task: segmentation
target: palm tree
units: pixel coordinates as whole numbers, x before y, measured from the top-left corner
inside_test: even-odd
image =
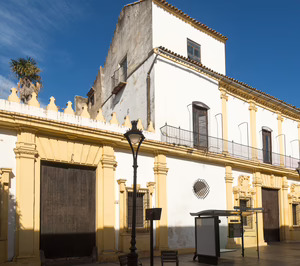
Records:
[[[41,87],[42,87],[42,83],[40,75],[41,70],[40,69],[37,65],[36,61],[32,58],[30,57],[25,58],[20,58],[16,60],[11,59],[10,64],[10,66],[11,70],[20,81],[18,84],[18,86],[20,93],[20,97],[23,102],[26,103],[30,100],[32,96],[32,92],[34,92],[38,95],[39,92]]]

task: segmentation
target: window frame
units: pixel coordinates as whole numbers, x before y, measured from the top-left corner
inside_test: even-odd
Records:
[[[208,113],[209,107],[206,105],[200,102],[193,102],[192,104],[193,134],[193,144],[195,148],[202,149],[208,149]],[[200,129],[199,118],[202,112],[205,112],[205,115],[202,116],[205,117],[205,134],[201,134]],[[204,142],[204,145],[200,144]]]
[[[263,162],[265,163],[272,164],[272,131],[264,128],[262,130],[262,144],[263,158]],[[266,139],[269,135],[269,142],[268,144]],[[266,146],[269,145],[269,150],[266,149]]]
[[[120,80],[126,82],[128,75],[128,66],[127,55],[120,61],[119,65],[119,69],[120,69],[122,73],[121,75],[124,74],[124,79],[120,78]],[[124,67],[125,66],[127,67]]]
[[[188,38],[187,39],[187,57],[190,59],[198,62],[201,63],[201,45],[195,42]],[[196,56],[194,50],[195,52],[195,49],[199,51],[199,56]],[[192,55],[190,52],[190,48],[189,50],[190,46],[193,50]]]
[[[149,189],[143,188],[137,188],[137,193],[144,194],[143,199],[143,227],[138,227],[137,223],[136,226],[136,230],[139,231],[149,231],[150,225],[149,226],[149,221],[146,220],[146,215],[145,215],[147,207],[148,208],[150,208],[150,194]],[[129,199],[133,199],[130,197],[129,198],[129,193],[133,193],[133,188],[131,187],[126,187],[126,202],[125,213],[126,211],[125,227],[126,231],[131,231],[131,226],[129,226],[129,219],[132,220],[132,216],[129,217]],[[137,213],[136,213],[137,215],[139,214]]]
[[[300,203],[292,203],[292,226],[295,227],[300,227],[300,212],[299,207],[300,209]],[[298,213],[297,211],[298,208]],[[298,214],[298,218],[297,216]]]

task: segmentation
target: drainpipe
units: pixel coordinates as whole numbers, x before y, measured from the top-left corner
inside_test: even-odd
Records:
[[[151,81],[150,74],[155,62],[156,62],[156,60],[158,56],[158,54],[157,53],[152,63],[148,72],[147,73],[147,77],[146,81],[147,87],[147,126],[149,126],[151,119],[151,100],[150,89]]]

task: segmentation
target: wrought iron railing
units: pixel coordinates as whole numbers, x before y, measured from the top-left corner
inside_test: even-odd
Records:
[[[296,169],[298,166],[299,159],[293,157],[280,154],[274,152],[270,153],[264,150],[237,143],[233,141],[230,141],[210,136],[204,135],[194,132],[171,126],[167,125],[161,127],[161,131],[162,141],[176,145],[184,146],[203,150],[208,152],[221,154],[225,154],[232,157],[248,160],[257,160],[262,163],[267,163],[278,166],[283,166],[292,169]]]

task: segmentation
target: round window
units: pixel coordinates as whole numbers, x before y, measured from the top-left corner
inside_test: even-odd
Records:
[[[200,199],[204,199],[208,194],[210,189],[209,190],[209,186],[206,181],[202,179],[198,179],[194,184],[193,187],[193,191],[196,197]]]

